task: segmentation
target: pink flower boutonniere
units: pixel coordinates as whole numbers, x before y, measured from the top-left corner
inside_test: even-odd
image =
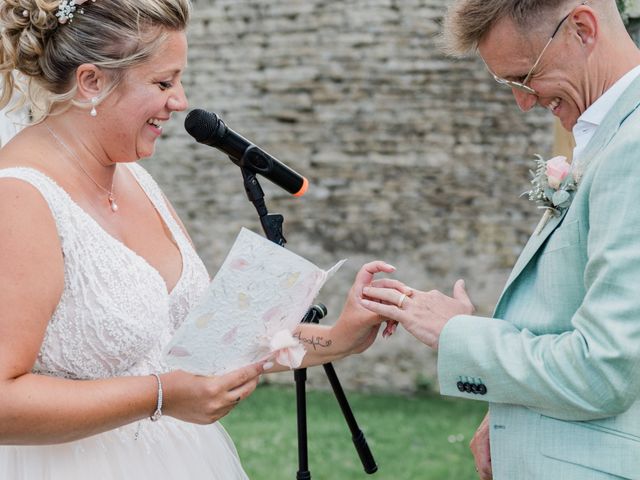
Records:
[[[552,189],[558,190],[561,184],[567,177],[571,169],[571,165],[567,161],[566,157],[562,156],[556,156],[546,162],[546,172],[548,184]]]
[[[568,208],[573,197],[571,192],[576,191],[577,185],[571,174],[571,165],[567,162],[567,158],[563,156],[557,156],[547,161],[540,156],[536,155],[535,163],[536,167],[535,171],[530,171],[532,178],[531,183],[534,187],[523,194],[528,196],[529,200],[535,202],[540,208],[545,210],[544,214],[534,233],[539,234],[551,217],[559,215],[564,209]]]

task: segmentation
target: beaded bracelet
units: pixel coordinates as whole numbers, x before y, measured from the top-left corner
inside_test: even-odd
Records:
[[[162,383],[159,375],[155,373],[150,374],[156,377],[158,385],[158,390],[157,405],[156,409],[152,415],[150,416],[150,420],[154,422],[158,421],[162,416],[163,394]]]

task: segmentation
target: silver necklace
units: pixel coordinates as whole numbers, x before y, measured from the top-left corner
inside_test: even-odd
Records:
[[[108,201],[111,209],[114,213],[118,211],[118,206],[115,199],[114,192],[114,187],[113,183],[115,178],[115,171],[110,190],[99,184],[87,171],[83,166],[79,158],[75,152],[69,148],[50,126],[45,123],[44,125],[55,140],[59,144],[67,151],[73,160],[81,170],[94,184],[108,195]]]

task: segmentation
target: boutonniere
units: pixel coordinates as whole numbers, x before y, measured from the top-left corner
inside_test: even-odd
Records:
[[[540,233],[550,218],[561,214],[564,209],[568,208],[573,198],[571,192],[576,191],[577,185],[571,174],[571,165],[567,162],[567,158],[563,156],[558,156],[546,161],[539,155],[535,155],[535,162],[536,166],[535,171],[530,171],[532,178],[531,183],[533,187],[532,189],[523,193],[541,209],[544,209],[544,214],[534,232],[534,236]]]

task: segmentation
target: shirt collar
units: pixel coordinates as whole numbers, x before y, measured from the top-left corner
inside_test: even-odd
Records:
[[[588,107],[578,119],[578,122],[586,122],[597,126],[601,124],[604,118],[618,99],[629,86],[640,74],[640,65],[638,65],[623,76],[599,97],[593,104]]]
[[[633,81],[640,75],[640,64],[624,75],[599,97],[593,104],[588,107],[578,119],[572,130],[573,135],[575,142],[575,147],[573,151],[573,160],[578,159],[581,155],[597,129],[616,102]]]

